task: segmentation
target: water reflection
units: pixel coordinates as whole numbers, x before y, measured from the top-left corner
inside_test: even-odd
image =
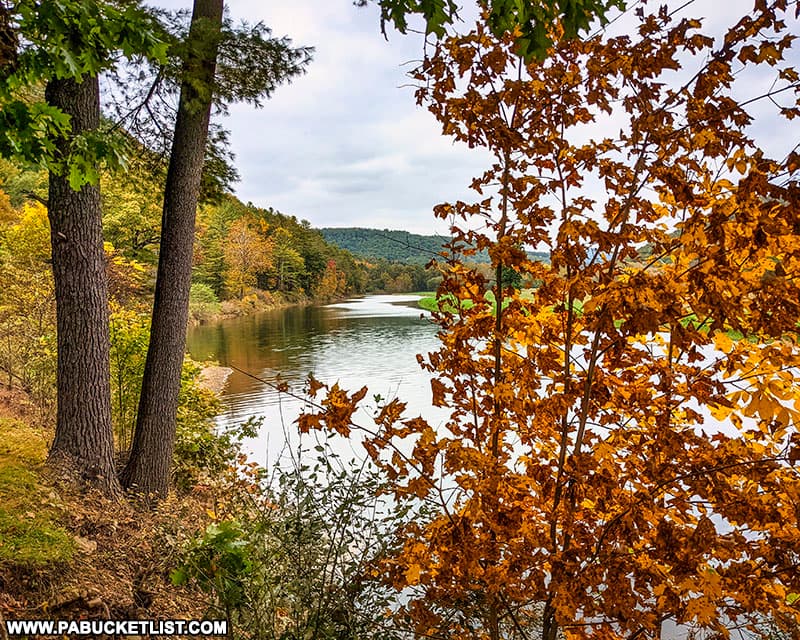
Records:
[[[293,307],[193,328],[189,335],[188,348],[193,358],[200,360],[215,360],[224,366],[232,366],[257,376],[273,380],[279,375],[294,390],[300,390],[310,371],[320,380],[331,383],[338,381],[343,387],[354,390],[366,385],[371,396],[378,394],[385,398],[399,397],[407,403],[413,415],[422,414],[432,419],[436,417],[430,406],[430,385],[428,375],[419,368],[416,353],[427,353],[437,348],[436,327],[425,313],[415,306],[415,296],[381,295],[354,299],[325,306]],[[223,426],[255,416],[264,417],[264,430],[259,439],[249,444],[254,459],[263,463],[273,459],[286,434],[291,435],[294,430],[292,424],[302,408],[302,402],[278,393],[243,373],[233,371],[223,392],[225,412],[220,421]],[[368,415],[359,417],[367,425]]]

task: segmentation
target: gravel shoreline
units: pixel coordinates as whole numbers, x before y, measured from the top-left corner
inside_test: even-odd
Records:
[[[199,384],[203,387],[210,390],[218,395],[222,391],[226,383],[227,379],[234,370],[230,368],[216,365],[209,365],[203,367],[199,377]]]

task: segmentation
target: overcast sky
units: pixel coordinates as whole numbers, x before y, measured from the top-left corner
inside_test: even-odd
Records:
[[[226,4],[233,20],[262,21],[278,36],[288,35],[295,45],[315,46],[314,58],[306,74],[279,88],[260,110],[247,105],[233,105],[223,125],[230,130],[235,163],[242,179],[233,188],[239,199],[309,220],[315,226],[356,226],[399,229],[420,233],[447,233],[447,225],[432,216],[432,206],[450,199],[470,196],[466,184],[483,167],[482,154],[440,136],[440,127],[426,110],[417,106],[406,74],[423,55],[423,37],[418,34],[401,35],[387,28],[388,42],[381,34],[377,7],[357,8],[348,0],[234,0]],[[160,7],[191,9],[191,1],[161,0]]]
[[[472,198],[467,186],[473,176],[482,172],[487,160],[483,152],[458,145],[440,135],[440,127],[426,109],[417,106],[406,74],[423,55],[423,38],[418,33],[403,36],[387,27],[388,41],[381,35],[377,7],[356,8],[350,0],[233,0],[226,3],[234,20],[263,21],[278,36],[288,35],[296,45],[315,46],[316,52],[306,74],[278,89],[260,110],[247,105],[234,105],[223,123],[231,132],[231,143],[241,180],[234,188],[239,199],[309,220],[315,226],[360,226],[409,230],[418,233],[447,233],[446,223],[433,217],[432,207],[440,202]],[[752,6],[752,0],[698,0],[691,6],[692,14],[706,17],[709,23],[723,25]],[[777,127],[763,124],[762,135],[786,142],[785,120]],[[191,9],[191,0],[163,0],[157,4],[171,8]],[[613,26],[614,30],[625,29],[623,20]]]

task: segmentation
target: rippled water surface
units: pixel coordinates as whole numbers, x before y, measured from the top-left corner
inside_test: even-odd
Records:
[[[293,307],[193,328],[189,335],[188,349],[194,359],[212,360],[273,381],[279,376],[289,384],[292,390],[300,391],[310,371],[321,381],[332,383],[338,381],[344,388],[355,390],[365,385],[369,388],[368,400],[378,393],[384,398],[398,397],[409,404],[409,413],[434,418],[438,415],[431,409],[429,375],[420,369],[415,354],[425,354],[437,348],[436,327],[425,312],[416,306],[417,296],[389,295],[374,295],[323,306]],[[264,424],[260,438],[247,444],[254,459],[263,463],[275,457],[287,439],[294,441],[294,421],[302,408],[303,402],[280,393],[239,371],[233,371],[222,394],[226,410],[219,420],[224,426],[255,416],[263,417]],[[358,420],[369,425],[369,416],[362,413]]]

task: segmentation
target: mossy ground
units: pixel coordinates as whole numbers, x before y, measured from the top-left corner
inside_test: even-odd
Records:
[[[11,563],[32,568],[69,562],[75,550],[74,538],[59,523],[63,515],[58,495],[42,482],[40,474],[46,455],[46,440],[42,433],[17,419],[0,417],[0,565]]]
[[[209,508],[219,497],[202,490],[189,495],[170,497],[154,510],[140,511],[127,501],[113,502],[93,492],[62,485],[49,471],[46,462],[47,445],[51,436],[47,430],[33,426],[30,417],[10,406],[7,390],[0,387],[0,437],[0,619],[31,618],[77,619],[82,618],[200,618],[206,613],[208,595],[186,588],[176,588],[169,578],[187,541],[209,524]]]

